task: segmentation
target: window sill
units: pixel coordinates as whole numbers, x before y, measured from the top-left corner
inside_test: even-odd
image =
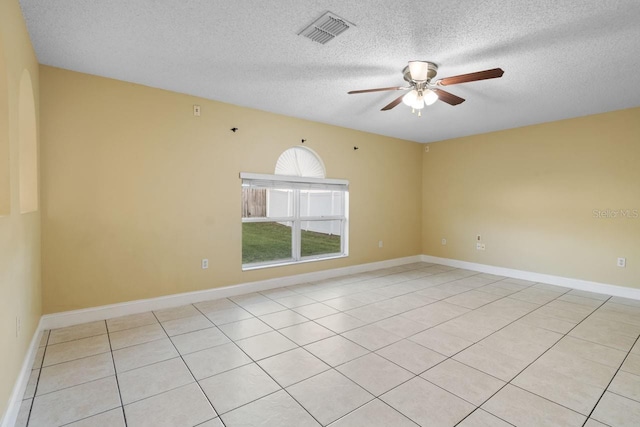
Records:
[[[277,261],[273,262],[265,263],[243,264],[242,267],[242,271],[249,271],[267,268],[294,265],[313,262],[320,261],[330,260],[348,257],[348,254],[336,254],[334,255],[318,257],[310,257],[304,258],[298,261],[290,260]]]

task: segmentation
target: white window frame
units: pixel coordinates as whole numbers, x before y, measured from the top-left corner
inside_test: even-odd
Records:
[[[288,259],[242,264],[243,271],[323,260],[340,258],[348,256],[349,240],[349,181],[341,179],[333,179],[261,174],[240,172],[243,187],[253,185],[263,188],[276,188],[293,190],[293,212],[291,216],[285,217],[260,217],[242,218],[242,223],[271,222],[292,222],[292,257]],[[301,223],[308,221],[330,221],[336,220],[341,222],[341,253],[324,254],[301,257]],[[343,215],[311,216],[300,217],[300,193],[302,189],[315,189],[339,191],[344,193],[343,208]]]

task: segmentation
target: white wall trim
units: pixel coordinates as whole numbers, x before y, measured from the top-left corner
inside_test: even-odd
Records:
[[[31,373],[31,369],[37,352],[39,347],[43,321],[42,317],[34,333],[20,371],[13,388],[6,411],[0,423],[0,427],[13,427],[17,419],[22,401]]]
[[[42,315],[42,329],[52,329],[116,317],[200,302],[208,300],[224,298],[254,292],[332,278],[344,275],[354,274],[403,265],[421,261],[421,255],[407,257],[320,271],[233,285],[205,290],[132,301],[58,313]]]
[[[481,272],[537,282],[567,287],[574,289],[615,296],[633,299],[640,300],[640,289],[571,278],[507,268],[452,259],[436,257],[428,255],[422,255],[421,261]]]

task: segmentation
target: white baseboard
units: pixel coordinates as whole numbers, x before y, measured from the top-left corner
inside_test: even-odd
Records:
[[[422,255],[421,260],[425,262],[440,264],[448,266],[514,278],[555,285],[586,291],[638,300],[640,300],[640,289],[577,279],[507,268],[452,259],[436,257],[428,255]]]
[[[32,338],[26,355],[18,377],[15,384],[5,413],[0,423],[0,427],[13,427],[17,419],[23,398],[31,373],[31,369],[40,343],[41,331],[43,330],[42,317]]]
[[[205,290],[171,295],[83,309],[44,315],[42,317],[42,329],[54,329],[99,320],[173,307],[215,299],[224,298],[286,286],[327,279],[345,275],[354,274],[403,265],[421,261],[421,255],[407,257],[308,273],[240,284]]]

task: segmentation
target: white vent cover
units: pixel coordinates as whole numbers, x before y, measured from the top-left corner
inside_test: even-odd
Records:
[[[327,12],[314,22],[303,30],[299,34],[321,44],[325,44],[354,25],[351,23],[330,12]]]

